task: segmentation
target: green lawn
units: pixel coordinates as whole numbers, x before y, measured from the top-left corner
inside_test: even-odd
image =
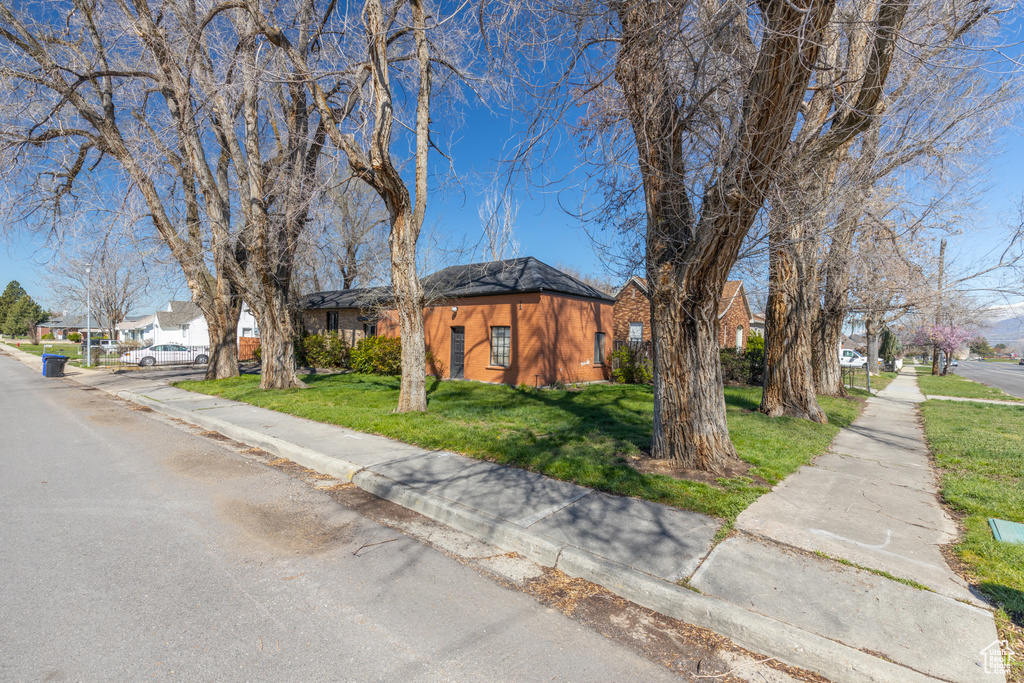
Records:
[[[79,345],[75,344],[45,344],[51,347],[46,352],[56,354],[67,355],[71,357],[81,357],[82,355]],[[26,342],[17,343],[5,341],[7,345],[18,348],[23,351],[36,355],[42,355],[44,348],[44,344],[31,344]]]
[[[988,523],[990,516],[1024,524],[1024,407],[929,400],[922,405],[926,435],[942,473],[942,498],[954,509],[963,514],[964,536],[955,548],[957,555],[966,564],[981,590],[1007,612],[1019,626],[1024,624],[1024,545],[996,541]],[[1006,636],[1019,639],[1019,645],[1024,645],[1019,629],[1013,633],[1005,616],[999,621]],[[1020,661],[1013,680],[1024,680],[1024,661]]]
[[[924,368],[918,368],[918,381],[921,391],[929,396],[944,396],[1015,401],[1021,401],[1021,399],[1008,394],[999,389],[975,382],[954,374],[944,376],[931,374],[930,366]]]
[[[523,468],[612,493],[647,499],[732,520],[768,488],[746,477],[719,480],[719,486],[639,472],[628,466],[624,458],[640,454],[651,447],[653,396],[650,386],[594,385],[580,391],[522,390],[505,386],[428,379],[429,408],[425,414],[395,414],[399,380],[365,375],[304,375],[310,389],[259,391],[257,376],[178,383],[182,388],[229,398],[319,421],[391,437],[429,449],[444,449]],[[825,450],[840,427],[848,425],[859,413],[861,403],[855,400],[823,398],[821,403],[832,423],[826,426],[789,418],[771,419],[756,412],[761,392],[759,388],[730,387],[725,389],[730,432],[741,457],[755,466],[750,473],[774,484]]]
[[[871,387],[873,391],[879,391],[887,387],[899,374],[895,372],[881,372],[880,375],[871,375]],[[854,374],[854,379],[853,386],[866,389],[866,373],[862,370]]]

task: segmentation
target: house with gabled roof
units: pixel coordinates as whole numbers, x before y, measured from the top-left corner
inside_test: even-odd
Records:
[[[648,284],[645,278],[633,276],[616,292],[614,310],[614,342],[647,342],[651,340],[651,316]],[[742,281],[726,281],[718,306],[719,344],[721,348],[732,348],[745,349],[751,328],[752,315]]]
[[[186,346],[209,346],[209,329],[204,315],[199,306],[190,301],[172,301],[163,309],[137,319],[120,323],[117,327],[118,341],[133,341],[145,344],[161,344],[174,343]],[[239,321],[239,337],[258,337],[258,326],[248,306],[244,306]]]
[[[568,383],[608,380],[614,298],[532,257],[505,260],[448,267],[421,279],[426,301],[424,312],[426,346],[435,362],[428,370],[439,377],[515,385],[546,386],[558,381]],[[399,328],[388,287],[314,293],[303,300],[304,320],[310,333],[336,332],[352,344],[372,334],[398,336]]]

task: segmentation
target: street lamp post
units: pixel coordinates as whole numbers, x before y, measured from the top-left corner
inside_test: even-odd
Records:
[[[86,363],[86,367],[91,367],[91,264],[86,264],[85,271],[87,275],[87,326],[86,331],[87,339],[86,348],[87,352]]]

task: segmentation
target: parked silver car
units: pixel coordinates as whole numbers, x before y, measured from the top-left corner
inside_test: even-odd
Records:
[[[209,359],[207,353],[201,349],[192,348],[176,344],[160,344],[125,352],[121,357],[122,363],[136,363],[141,366],[167,365],[178,364],[206,364]]]

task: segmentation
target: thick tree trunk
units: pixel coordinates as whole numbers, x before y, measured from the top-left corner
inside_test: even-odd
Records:
[[[287,284],[290,280],[290,276],[282,275],[276,278],[266,278],[260,292],[264,297],[252,307],[260,327],[261,367],[260,389],[275,389],[306,388],[306,384],[299,380],[296,374],[296,361],[294,347],[295,325],[291,314]]]
[[[811,333],[812,319],[812,294],[817,294],[815,273],[816,259],[806,252],[813,251],[805,242],[799,218],[788,226],[776,224],[770,233],[769,291],[765,317],[765,376],[763,393],[759,411],[771,417],[789,416],[827,424],[827,417],[818,404],[813,377]]]
[[[653,458],[670,459],[680,467],[720,472],[737,456],[728,434],[720,366],[717,308],[724,284],[744,238],[760,210],[794,128],[798,111],[834,4],[831,0],[763,3],[767,24],[747,86],[737,138],[708,185],[700,182],[688,167],[687,145],[692,143],[692,112],[685,103],[688,84],[681,83],[664,55],[672,49],[666,28],[683,19],[688,5],[680,0],[646,3],[619,3],[616,8],[622,31],[614,77],[622,89],[634,138],[645,195],[647,276],[650,288],[655,361]],[[690,194],[699,185],[703,189],[698,220]]]
[[[210,380],[227,378],[239,376],[237,337],[237,333],[241,304],[237,298],[229,297],[218,297],[201,305],[207,323],[210,343],[208,361],[205,379]]]
[[[654,423],[652,449],[652,458],[671,460],[684,468],[720,473],[739,459],[729,436],[719,358],[718,329],[718,296],[711,296],[705,292],[687,299],[673,281],[661,281],[651,290],[652,330],[654,353]],[[659,277],[648,281],[658,283]]]
[[[868,371],[872,374],[879,374],[878,355],[878,337],[877,322],[870,316],[865,319],[865,326],[866,346],[868,365]]]
[[[424,295],[416,270],[415,256],[416,232],[409,229],[408,215],[399,215],[392,223],[391,233],[389,238],[392,268],[392,282],[394,290],[401,337],[402,371],[399,400],[397,412],[421,412],[427,409],[426,388],[425,334],[423,317]]]
[[[812,364],[816,394],[829,396],[844,397],[848,395],[842,381],[842,368],[839,361],[843,322],[845,318],[845,311],[839,311],[822,308],[818,312],[813,328],[812,351]]]

